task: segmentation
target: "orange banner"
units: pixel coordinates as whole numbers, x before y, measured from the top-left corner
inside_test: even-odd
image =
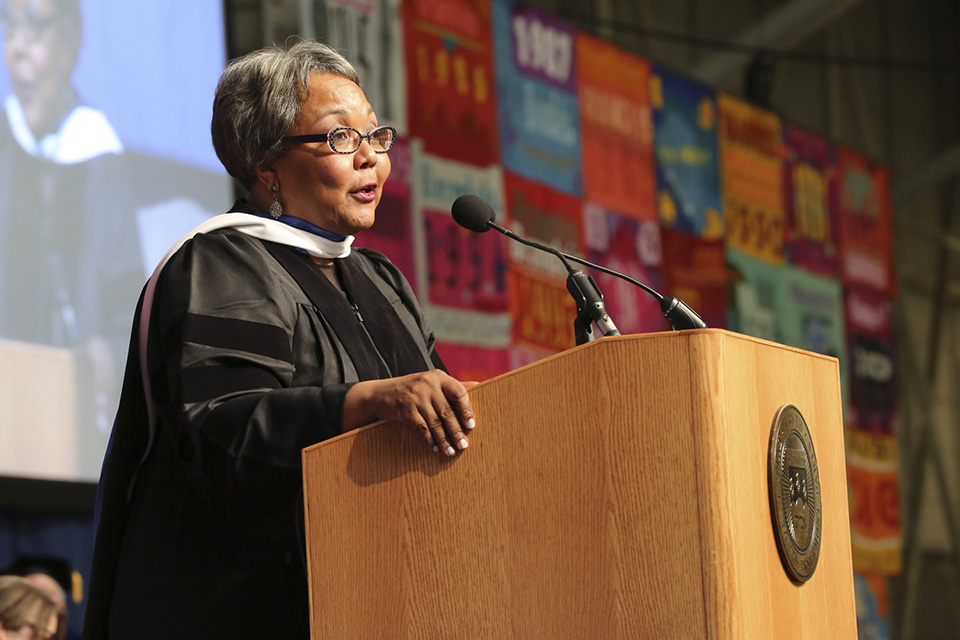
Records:
[[[650,63],[597,38],[578,33],[577,44],[581,137],[582,177],[585,197],[588,201],[638,220],[656,220],[652,114],[649,96]]]
[[[719,135],[724,183],[724,208],[727,246],[737,249],[748,255],[773,264],[782,264],[784,260],[785,220],[782,181],[784,150],[779,116],[727,95],[719,94],[718,101],[720,120]]]
[[[854,571],[869,572],[891,575],[899,574],[902,568],[902,535],[900,517],[899,474],[898,450],[895,436],[866,434],[848,428],[845,433],[846,440],[848,492],[850,503],[852,548]]]

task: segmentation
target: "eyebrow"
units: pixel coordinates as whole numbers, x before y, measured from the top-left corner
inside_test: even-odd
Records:
[[[319,114],[314,121],[314,123],[330,115],[346,115],[348,112],[344,109],[333,109]],[[375,112],[371,105],[367,113],[368,116]]]

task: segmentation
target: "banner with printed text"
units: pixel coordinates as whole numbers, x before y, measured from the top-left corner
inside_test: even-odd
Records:
[[[832,205],[836,200],[831,195],[831,190],[836,188],[836,165],[833,147],[830,142],[819,136],[794,125],[785,126],[784,136],[787,153],[783,174],[784,186],[784,200],[787,220],[786,235],[786,247],[790,263],[794,265],[831,278],[840,278],[840,263],[838,217]]]
[[[638,220],[654,220],[656,216],[652,121],[649,96],[649,63],[595,37],[581,33],[576,36],[576,57],[578,66],[583,192],[587,200],[600,206]]]
[[[661,289],[660,274],[661,250],[659,229],[654,221],[640,221],[611,212],[591,203],[584,205],[582,236],[586,245],[588,260],[629,276],[656,290]],[[660,311],[658,300],[640,288],[620,278],[594,270],[589,270],[603,296],[608,314],[623,335],[670,330]]]
[[[841,387],[841,398],[844,403],[849,403],[849,359],[847,351],[847,336],[844,319],[844,300],[842,284],[838,280],[818,275],[797,267],[785,266],[777,311],[780,341],[787,345],[838,358]]]
[[[526,178],[539,181],[565,193],[576,195],[582,194],[580,154],[579,112],[576,87],[575,33],[571,27],[545,13],[518,5],[510,0],[493,0],[494,39],[501,159],[504,168]]]
[[[543,354],[555,353],[575,346],[573,322],[577,315],[575,303],[566,289],[567,270],[556,256],[515,242],[509,244],[510,258],[510,306],[513,323],[513,341],[515,345]],[[506,171],[504,175],[504,188],[510,226],[519,235],[568,253],[582,255],[581,234],[581,200]]]
[[[719,140],[722,159],[723,177],[725,232],[727,246],[772,264],[782,264],[784,260],[784,243],[785,217],[783,204],[782,167],[784,153],[779,116],[726,94],[719,94],[718,101],[720,119]]]
[[[699,314],[709,328],[728,328],[727,299],[728,273],[725,261],[725,248],[722,240],[706,240],[696,235],[678,232],[667,228],[661,228],[661,273],[663,285],[661,293],[681,299]]]
[[[695,234],[709,241],[723,238],[722,191],[717,130],[717,108],[713,90],[667,69],[654,65],[651,77],[650,97],[653,110],[658,212],[661,225],[681,232]]]
[[[418,269],[420,298],[439,338],[451,342],[496,347],[509,345],[510,328],[506,271],[505,238],[497,234],[478,234],[462,228],[451,217],[450,206],[462,194],[475,194],[491,204],[498,211],[503,211],[503,194],[502,173],[498,165],[483,169],[425,154],[417,143],[413,150],[414,180],[414,225],[417,242],[416,257],[424,265]]]
[[[407,90],[407,111],[410,134],[422,140],[427,153],[485,167],[499,161],[489,2],[482,0],[406,0],[402,6],[405,38]]]
[[[893,273],[893,250],[889,185],[889,170],[870,161],[863,155],[844,147],[838,147],[837,152],[839,185],[836,205],[839,215],[843,247],[842,263],[844,280],[850,284],[861,284],[891,295],[896,291]]]
[[[776,342],[783,342],[782,329],[778,322],[781,303],[781,289],[786,277],[785,265],[773,265],[766,261],[755,258],[735,249],[728,248],[726,254],[727,261],[730,271],[730,306],[728,310],[729,326],[734,331],[759,338]]]
[[[882,293],[869,287],[855,285],[847,287],[845,300],[848,348],[850,359],[850,397],[847,424],[858,431],[886,435],[895,434],[897,422],[897,376],[892,317],[892,300]]]
[[[899,469],[898,449],[895,436],[867,434],[853,429],[846,429],[847,477],[850,507],[853,565],[854,571],[894,575],[899,574],[902,568],[902,535],[900,518]]]

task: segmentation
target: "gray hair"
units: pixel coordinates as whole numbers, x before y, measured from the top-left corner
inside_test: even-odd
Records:
[[[289,131],[309,94],[309,79],[313,73],[327,73],[340,76],[360,85],[358,74],[350,63],[339,53],[327,45],[310,40],[298,42],[288,49],[273,47],[257,50],[231,62],[221,76],[215,94],[211,127],[213,144],[218,157],[230,175],[248,189],[255,183],[258,169],[268,168],[284,151],[283,137]]]

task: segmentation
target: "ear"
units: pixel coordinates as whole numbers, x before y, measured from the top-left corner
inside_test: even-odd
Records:
[[[269,191],[271,186],[277,185],[278,182],[276,170],[273,166],[268,168],[259,168],[256,172],[258,181],[262,184],[267,191]]]

